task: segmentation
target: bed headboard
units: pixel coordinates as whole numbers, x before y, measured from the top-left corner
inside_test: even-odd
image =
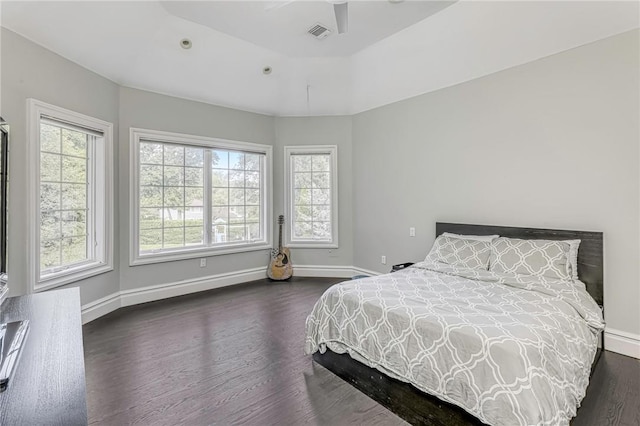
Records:
[[[491,235],[496,234],[505,237],[527,239],[537,239],[560,240],[581,239],[578,255],[578,275],[580,280],[586,284],[587,291],[599,305],[603,306],[603,232],[598,232],[559,230],[482,225],[446,223],[436,222],[436,237],[445,232],[472,235]]]

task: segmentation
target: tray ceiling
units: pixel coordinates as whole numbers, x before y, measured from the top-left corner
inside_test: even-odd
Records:
[[[149,1],[1,2],[1,25],[80,65],[122,85],[249,111],[281,116],[330,115],[352,114],[473,79],[640,27],[639,2],[582,1],[494,2],[473,1],[443,2],[405,0],[396,4],[385,1],[350,1],[349,34],[336,35],[331,3],[299,0],[291,3],[268,6],[274,2],[222,1],[168,2]],[[334,32],[322,42],[305,33],[316,21],[326,25]],[[193,47],[187,50],[179,47],[182,38],[192,39]],[[268,65],[273,71],[266,76],[262,71]]]

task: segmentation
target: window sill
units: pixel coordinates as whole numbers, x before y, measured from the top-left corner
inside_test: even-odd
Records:
[[[188,251],[156,253],[135,256],[130,259],[130,266],[134,266],[192,259],[238,253],[272,249],[271,245],[265,242],[249,245],[245,245],[234,247],[232,246],[223,248],[213,249],[210,247],[193,249]]]
[[[38,292],[48,290],[69,284],[108,272],[114,270],[113,265],[101,263],[95,264],[84,265],[80,268],[72,268],[66,271],[62,271],[37,282],[33,291]]]

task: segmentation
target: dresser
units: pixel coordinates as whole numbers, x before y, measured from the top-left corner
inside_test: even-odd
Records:
[[[72,288],[45,292],[6,299],[1,308],[0,322],[8,322],[29,319],[29,330],[19,362],[6,390],[0,394],[0,425],[87,425],[86,391],[80,298],[78,288]]]

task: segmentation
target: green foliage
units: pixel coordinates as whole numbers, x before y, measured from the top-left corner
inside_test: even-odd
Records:
[[[144,226],[150,228],[144,228],[141,222],[140,239],[140,251],[146,251],[167,248],[203,244],[203,222],[200,220],[187,220],[183,222],[184,226],[176,227],[167,227],[166,221],[164,230],[161,221],[150,221],[145,222]]]
[[[42,270],[77,263],[87,259],[87,190],[88,162],[87,156],[89,139],[94,137],[81,132],[43,123],[41,125],[40,144],[41,148],[40,161],[40,205],[41,213],[40,234],[41,238],[40,261]]]
[[[40,261],[42,270],[59,266],[72,264],[87,259],[87,245],[86,236],[77,236],[79,237],[66,238],[55,240],[43,241],[41,245]]]
[[[259,236],[261,155],[222,150],[210,150],[211,165],[204,164],[205,149],[160,143],[140,142],[140,251],[145,251],[199,244],[203,244],[204,173],[211,173],[211,194],[213,235],[214,241],[241,241],[246,238]],[[199,216],[196,220],[193,215]]]
[[[294,200],[293,230],[296,238],[315,239],[325,239],[331,236],[331,171],[330,155],[322,154],[313,154],[309,155],[297,155],[293,156]]]

